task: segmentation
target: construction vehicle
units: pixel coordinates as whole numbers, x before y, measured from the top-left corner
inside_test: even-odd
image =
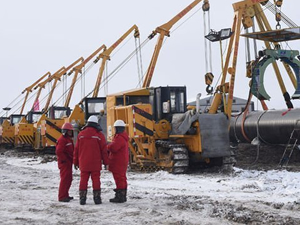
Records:
[[[200,1],[195,1],[175,17],[167,23],[156,29],[153,34],[159,33],[160,35],[146,75],[143,84],[143,88],[129,91],[125,91],[107,96],[107,139],[111,141],[114,134],[113,125],[114,121],[120,119],[124,121],[130,138],[129,142],[130,154],[130,164],[132,169],[145,170],[150,170],[163,169],[175,173],[184,173],[188,170],[190,166],[203,164],[210,165],[224,165],[227,170],[234,162],[229,142],[229,122],[231,118],[231,113],[237,61],[241,24],[245,27],[250,27],[252,22],[253,10],[257,10],[258,17],[261,24],[261,30],[264,26],[268,27],[267,20],[263,19],[262,10],[258,10],[260,3],[264,4],[267,1],[260,1],[246,0],[233,4],[235,15],[232,29],[224,29],[222,33],[216,33],[211,35],[217,35],[219,41],[226,36],[230,37],[227,53],[224,66],[222,64],[222,79],[214,94],[214,98],[208,113],[199,113],[199,107],[195,110],[186,110],[186,87],[149,87],[164,36],[169,35],[169,30],[180,18],[177,16],[185,14]],[[226,82],[226,77],[228,73],[230,75],[229,82]],[[199,96],[196,103],[199,106]],[[220,108],[223,113],[218,113]]]
[[[50,102],[52,98],[55,89],[58,81],[60,80],[63,75],[71,76],[71,73],[67,73],[79,63],[84,61],[83,56],[76,60],[67,67],[63,69],[53,77],[54,81],[52,85],[51,91],[49,93],[46,104],[42,110],[43,113],[39,120],[34,124],[35,130],[35,136],[34,149],[44,149],[50,146],[56,146],[56,140],[54,140],[47,134],[56,131],[60,132],[60,128],[64,122],[62,121],[58,121],[54,118],[60,118],[65,116],[66,117],[70,115],[71,111],[70,107],[50,107]]]
[[[39,83],[38,83],[41,79],[36,82],[32,85],[23,91],[31,92],[34,86],[34,90],[38,89],[33,105],[29,112],[25,116],[21,115],[21,120],[14,125],[14,145],[17,149],[28,150],[32,150],[34,146],[37,133],[37,127],[41,124],[41,120],[46,117],[46,111],[49,107],[50,103],[52,97],[58,81],[60,81],[61,77],[66,74],[66,72],[79,62],[83,60],[83,58],[79,58],[67,68],[63,67],[50,76],[49,72],[47,73],[48,77],[47,79]],[[46,84],[54,80],[45,105],[41,112],[38,107],[40,106],[36,107],[37,102],[39,106],[39,98],[41,94],[42,89],[44,89]],[[26,95],[24,103],[22,107],[22,111],[24,109],[24,105],[27,99],[27,95]]]
[[[101,66],[100,66],[96,82],[93,91],[89,94],[92,94],[92,97],[86,97],[81,100],[80,103],[75,106],[73,111],[69,117],[64,121],[72,123],[76,127],[83,127],[90,116],[94,115],[98,116],[101,122],[101,126],[104,132],[106,131],[106,117],[105,113],[106,109],[105,105],[106,99],[105,97],[98,97],[99,92],[103,74],[104,70],[107,60],[110,60],[110,56],[113,51],[121,44],[130,33],[134,32],[134,37],[139,39],[139,31],[137,26],[134,25],[126,31],[116,42],[106,49],[96,58],[95,63],[102,59]]]
[[[162,44],[165,36],[169,36],[170,30],[174,24],[178,21],[202,0],[197,0],[192,3],[168,22],[157,28],[153,32],[150,36],[152,38],[157,34],[159,34],[158,40],[151,61],[144,79],[142,88],[113,94],[107,96],[107,137],[108,141],[112,140],[114,133],[113,125],[115,121],[119,119],[124,121],[126,125],[126,130],[129,136],[130,160],[130,165],[132,169],[143,170],[155,170],[162,169],[176,174],[187,172],[190,166],[195,165],[231,165],[232,162],[228,160],[231,155],[229,143],[228,126],[229,125],[227,116],[222,113],[218,114],[200,114],[199,110],[187,110],[186,87],[178,86],[150,87],[150,84]],[[205,1],[206,6],[209,1]]]
[[[56,106],[52,105],[48,110],[48,117],[44,116],[40,121],[39,128],[37,131],[35,149],[43,149],[52,152],[55,148],[56,143],[58,139],[61,135],[61,128],[64,123],[69,121],[69,118],[72,118],[73,112],[76,111],[76,106],[72,112],[69,106],[76,82],[77,82],[79,72],[81,75],[83,67],[101,51],[106,49],[106,45],[102,45],[88,57],[84,60],[82,59],[80,64],[76,66],[72,65],[72,66],[66,69],[71,71],[67,75],[74,73],[72,81],[70,85],[68,93],[65,101],[64,106]]]
[[[62,67],[52,75],[48,72],[47,74],[48,78],[39,83],[35,82],[34,85],[32,85],[26,89],[27,93],[32,90],[32,87],[35,91],[38,88],[34,102],[30,110],[27,114],[20,117],[20,121],[14,124],[14,145],[17,149],[30,150],[33,148],[34,142],[34,137],[36,130],[36,128],[35,123],[39,123],[38,122],[43,115],[43,111],[40,111],[36,106],[37,102],[39,102],[39,98],[41,94],[42,89],[44,89],[47,83],[51,82],[56,77],[60,74],[62,73],[65,68],[66,67]],[[23,103],[22,110],[24,109],[24,105]]]
[[[3,139],[3,145],[7,148],[12,148],[12,147],[17,145],[18,142],[22,139],[17,136],[17,140],[15,137],[15,130],[19,130],[19,128],[17,128],[17,124],[23,119],[25,115],[23,114],[24,108],[27,102],[29,94],[32,92],[33,87],[39,83],[41,81],[48,76],[52,75],[48,72],[45,74],[35,82],[31,85],[23,90],[21,94],[23,94],[26,92],[21,109],[19,114],[12,114],[8,117],[2,117],[1,126],[2,133],[1,135],[1,139]],[[25,139],[22,140],[27,143],[28,142],[32,142],[32,138],[31,136],[23,138]],[[10,109],[12,108],[7,108],[8,111],[12,110]],[[2,123],[3,125],[5,127],[2,127]]]
[[[38,123],[38,122],[43,115],[43,111],[38,110],[36,107],[37,102],[39,102],[39,98],[41,94],[42,89],[44,89],[47,83],[51,82],[54,79],[60,74],[64,72],[65,67],[62,67],[52,75],[49,74],[48,78],[45,80],[37,84],[34,88],[35,91],[38,88],[34,102],[30,110],[27,114],[20,117],[20,121],[17,122],[14,126],[14,145],[17,149],[30,150],[33,148],[34,142],[34,136],[36,132],[36,128],[35,124]]]
[[[37,96],[36,100],[27,115],[22,116],[22,118],[18,122],[14,124],[14,146],[17,148],[28,149],[32,149],[33,144],[34,140],[34,129],[32,125],[34,121],[38,121],[42,114],[42,112],[39,112],[33,109],[36,108],[36,107],[38,96]],[[25,89],[22,93],[22,94],[26,92],[26,94],[22,105],[20,114],[22,115],[23,112],[28,99],[29,94],[35,86],[41,83],[44,83],[44,86],[49,80],[50,76],[51,78],[51,74],[52,73],[48,72],[30,86]],[[47,78],[45,81],[41,82],[44,78]]]

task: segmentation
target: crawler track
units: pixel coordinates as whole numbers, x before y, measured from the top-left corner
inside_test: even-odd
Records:
[[[166,152],[169,152],[170,158],[172,161],[172,167],[170,168],[168,168],[171,173],[177,174],[186,173],[188,169],[189,165],[189,158],[188,151],[185,145],[183,144],[179,144],[168,141],[158,140],[160,141],[156,141],[156,145],[161,148]]]

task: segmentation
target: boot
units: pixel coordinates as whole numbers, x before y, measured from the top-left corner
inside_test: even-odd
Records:
[[[127,200],[127,189],[123,189],[123,197],[125,203]]]
[[[114,198],[109,200],[111,202],[112,202],[116,201],[117,197],[117,189],[113,189],[113,190],[115,193],[115,197]]]
[[[102,203],[101,198],[101,190],[93,190],[93,197],[95,204],[101,204]]]
[[[122,203],[126,202],[127,198],[126,200],[126,189],[114,189],[115,193],[115,197],[112,199],[110,199],[110,202],[117,203]]]
[[[81,190],[79,191],[80,201],[80,205],[85,205],[86,203],[87,190]]]

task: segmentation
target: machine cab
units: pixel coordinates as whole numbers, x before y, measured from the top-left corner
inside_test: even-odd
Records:
[[[68,117],[70,115],[71,111],[72,110],[68,107],[51,106],[49,109],[48,114],[48,118],[53,119],[61,119],[65,117]]]
[[[28,122],[29,123],[34,123],[38,121],[39,121],[39,120],[43,114],[42,112],[30,111],[29,111],[26,117],[26,119]]]
[[[106,114],[106,98],[104,97],[97,97],[95,98],[85,98],[83,104],[85,115],[85,120],[87,120],[90,116],[94,115],[99,116],[105,114]]]
[[[85,121],[87,121],[90,116],[94,115],[98,117],[99,121],[99,123],[102,129],[104,134],[106,135],[106,128],[107,124],[106,119],[106,97],[96,97],[94,98],[85,98],[83,102],[83,110],[85,113]]]
[[[167,119],[170,123],[172,119],[172,115],[178,113],[185,113],[187,110],[186,106],[187,102],[186,97],[186,87],[182,86],[168,86],[164,87],[159,87],[153,88],[150,92],[150,98],[149,96],[150,103],[153,107],[153,116],[155,121],[160,121],[158,120]]]
[[[9,118],[10,122],[10,123],[12,126],[20,122],[20,120],[26,115],[18,114],[12,114],[12,116],[11,114]]]

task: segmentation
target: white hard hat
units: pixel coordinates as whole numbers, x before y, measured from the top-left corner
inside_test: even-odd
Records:
[[[125,127],[125,124],[123,120],[116,120],[114,123],[114,127]]]
[[[97,116],[93,115],[89,117],[87,121],[88,122],[98,123],[98,119]]]

